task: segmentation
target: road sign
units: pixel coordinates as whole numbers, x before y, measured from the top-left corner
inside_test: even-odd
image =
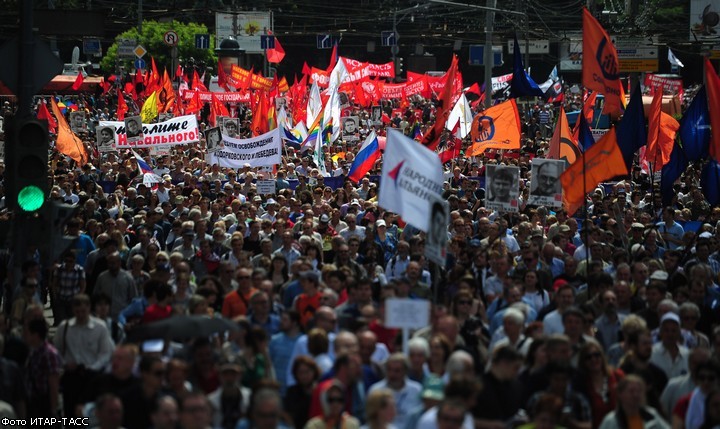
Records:
[[[163,42],[169,46],[175,46],[178,44],[179,38],[176,32],[172,30],[168,30],[170,31],[165,32],[163,36]]]
[[[146,61],[141,58],[139,58],[134,61],[134,65],[136,69],[145,69],[146,65]]]
[[[208,34],[196,34],[195,37],[195,45],[196,49],[209,49],[210,43],[210,35]]]
[[[655,72],[659,70],[659,62],[657,41],[650,38],[634,37],[622,37],[612,36],[611,38],[616,48],[619,63],[618,66],[620,72]]]
[[[275,37],[272,35],[261,35],[260,38],[261,49],[265,50],[268,49],[274,49],[275,47]]]
[[[332,38],[330,34],[318,34],[316,38],[317,42],[317,49],[331,49],[332,47]]]
[[[484,45],[469,45],[469,59],[468,63],[471,65],[484,65]],[[493,46],[493,67],[499,66],[503,64],[503,59],[502,46]]]
[[[123,39],[118,41],[118,45],[117,56],[120,58],[124,58],[128,59],[132,58],[136,56],[134,52],[137,46],[137,40],[133,39]]]
[[[101,55],[102,53],[101,44],[100,39],[94,38],[84,38],[83,41],[83,51],[85,55]]]
[[[381,31],[382,46],[396,46],[397,44],[397,36],[395,32],[393,31]]]
[[[518,41],[520,48],[521,53],[524,54],[526,53],[526,45],[529,45],[529,54],[548,54],[550,42],[546,38],[541,40],[530,40],[527,42],[524,40],[520,40]],[[509,40],[507,42],[509,54],[514,54],[514,40]]]
[[[138,58],[142,58],[147,52],[147,50],[141,45],[137,45],[133,51],[134,55]]]

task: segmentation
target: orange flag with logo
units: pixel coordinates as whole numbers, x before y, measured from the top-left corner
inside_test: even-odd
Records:
[[[553,159],[564,160],[566,163],[566,167],[573,164],[581,155],[581,154],[576,141],[571,134],[567,117],[563,107],[561,107],[559,116],[554,133],[549,146],[548,158]]]
[[[624,107],[623,90],[619,74],[619,64],[616,50],[609,36],[587,8],[583,8],[583,44],[582,67],[582,83],[588,89],[602,93],[605,97],[605,103],[603,111],[611,113],[620,111]]]
[[[71,158],[79,165],[84,165],[88,160],[88,156],[84,146],[82,140],[72,132],[66,120],[62,114],[54,98],[51,98],[51,105],[52,111],[57,120],[58,128],[58,132],[55,146],[58,151]]]
[[[588,189],[593,189],[603,181],[618,176],[627,174],[627,170],[621,150],[618,146],[615,129],[613,128],[586,151],[579,161],[567,168],[560,177],[563,189],[563,198],[568,215],[572,215],[583,205]]]
[[[476,156],[480,155],[487,149],[520,149],[520,144],[521,126],[518,108],[514,98],[489,108],[474,117],[471,130],[472,144],[466,156]]]

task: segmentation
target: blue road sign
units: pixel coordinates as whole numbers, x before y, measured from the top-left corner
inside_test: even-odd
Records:
[[[208,34],[196,34],[195,37],[195,45],[196,49],[209,49],[210,45],[210,35]]]
[[[134,61],[134,65],[136,69],[145,69],[146,65],[146,61],[140,58],[139,58]]]
[[[332,36],[329,34],[318,34],[317,37],[317,49],[331,49],[333,40]]]
[[[101,50],[101,44],[100,39],[94,38],[87,38],[83,40],[83,51],[85,55],[101,55],[102,51]]]
[[[396,33],[393,31],[381,31],[382,46],[396,46],[397,44],[397,40]]]
[[[261,35],[260,38],[261,45],[261,49],[265,50],[266,49],[274,49],[275,47],[275,39],[273,35]]]
[[[484,65],[484,45],[469,45],[469,59],[468,63],[471,65]],[[499,66],[503,64],[503,58],[502,47],[499,47],[499,50],[493,49],[493,67]]]

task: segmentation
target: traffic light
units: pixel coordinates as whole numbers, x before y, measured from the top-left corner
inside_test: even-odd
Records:
[[[401,57],[396,57],[395,64],[395,72],[396,76],[400,76],[403,72],[404,71],[403,64],[403,58]]]
[[[28,118],[24,119],[16,118],[10,122],[11,130],[8,136],[6,175],[9,187],[7,191],[6,202],[9,207],[16,210],[18,215],[25,214],[25,216],[39,213],[45,202],[49,190],[48,175],[48,135],[46,122]]]

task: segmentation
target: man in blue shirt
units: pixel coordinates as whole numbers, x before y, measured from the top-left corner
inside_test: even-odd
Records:
[[[268,349],[275,372],[276,376],[281,388],[281,393],[284,395],[286,388],[286,377],[287,369],[292,363],[290,360],[295,344],[300,336],[300,318],[298,312],[291,309],[284,313],[280,318],[280,332],[272,336]]]

